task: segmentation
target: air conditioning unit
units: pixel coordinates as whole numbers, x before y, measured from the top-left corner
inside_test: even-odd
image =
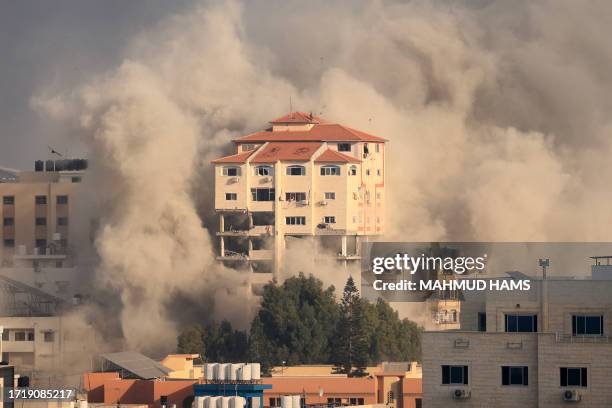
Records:
[[[453,399],[467,399],[471,397],[471,391],[466,389],[455,389],[454,391],[453,389],[452,395]]]
[[[576,402],[581,401],[581,394],[576,390],[568,390],[564,391],[563,396],[564,401],[569,402]]]
[[[327,201],[323,200],[322,200],[318,203],[322,206],[326,206],[328,203]]]
[[[239,180],[239,178],[237,177],[232,177],[228,179],[229,183],[237,183]]]
[[[305,206],[308,205],[308,200],[301,200],[297,202],[299,203],[297,204]]]

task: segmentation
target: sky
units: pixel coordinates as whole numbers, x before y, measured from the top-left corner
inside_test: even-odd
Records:
[[[62,135],[66,130],[42,116],[31,108],[30,98],[51,84],[70,84],[87,79],[89,75],[107,70],[120,61],[126,45],[132,37],[169,14],[180,12],[191,1],[137,0],[126,1],[118,0],[99,1],[89,0],[26,0],[22,1],[0,0],[0,166],[21,169],[32,169],[34,160],[49,157],[49,145],[62,153],[77,156],[86,150],[82,147],[71,146]]]

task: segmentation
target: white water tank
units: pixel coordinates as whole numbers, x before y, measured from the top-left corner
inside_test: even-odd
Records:
[[[260,363],[252,363],[251,365],[250,363],[251,369],[251,379],[254,380],[260,380],[261,378],[261,367]]]
[[[227,397],[223,396],[225,397],[220,397],[217,401],[217,408],[230,408],[230,401],[232,397]]]
[[[205,408],[204,404],[205,400],[208,397],[196,397],[194,400],[194,408]]]
[[[230,377],[225,379],[233,380],[232,381],[238,380],[239,370],[241,369],[242,365],[243,364],[237,363],[239,364],[234,363],[232,364],[230,364]]]
[[[215,376],[214,378],[218,380],[224,380],[227,378],[226,375],[227,367],[229,364],[224,363],[220,363],[215,366]]]
[[[301,408],[301,396],[299,395],[293,395],[292,398],[292,408]]]
[[[242,381],[250,381],[252,378],[252,369],[250,364],[243,364],[239,371],[239,377],[238,379]]]
[[[246,404],[246,399],[243,397],[235,396],[237,397],[231,397],[230,402],[230,408],[244,408]]]
[[[215,379],[215,372],[216,368],[215,368],[217,364],[215,363],[207,363],[205,366],[205,376],[204,376],[206,380],[211,380]]]
[[[88,401],[86,400],[79,400],[78,403],[78,408],[88,408]]]
[[[282,396],[281,399],[281,408],[293,408],[293,401],[292,396]]]
[[[221,397],[215,396],[209,396],[205,401],[205,408],[217,408],[217,400]]]

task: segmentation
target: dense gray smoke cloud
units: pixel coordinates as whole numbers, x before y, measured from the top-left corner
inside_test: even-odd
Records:
[[[602,1],[585,4],[559,0],[538,2],[424,2],[212,2],[196,3],[191,11],[165,19],[132,40],[121,65],[67,89],[50,87],[32,100],[34,106],[77,127],[94,163],[95,192],[102,202],[101,225],[95,242],[101,258],[97,278],[122,292],[122,325],[131,346],[151,339],[150,331],[159,326],[167,335],[158,342],[169,345],[175,333],[165,299],[174,291],[213,298],[214,289],[225,290],[209,313],[218,316],[229,309],[235,316],[247,295],[227,294],[244,276],[214,264],[211,238],[200,226],[199,213],[205,216],[205,226],[214,230],[209,160],[227,151],[230,138],[264,127],[267,120],[286,113],[290,96],[294,107],[390,139],[388,162],[387,240],[414,241],[447,240],[609,240],[611,192],[607,184],[612,174],[611,154],[612,66],[609,38],[612,3]]]

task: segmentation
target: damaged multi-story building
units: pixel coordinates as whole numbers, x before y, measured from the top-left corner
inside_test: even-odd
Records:
[[[235,154],[214,160],[215,172],[215,209],[219,216],[219,260],[228,263],[244,263],[252,272],[252,281],[255,285],[267,282],[280,274],[287,259],[295,260],[299,257],[317,260],[322,257],[333,258],[343,265],[360,260],[359,247],[361,241],[383,234],[385,227],[385,149],[387,140],[337,123],[331,123],[311,114],[300,112],[293,112],[270,122],[270,128],[235,139]]]

